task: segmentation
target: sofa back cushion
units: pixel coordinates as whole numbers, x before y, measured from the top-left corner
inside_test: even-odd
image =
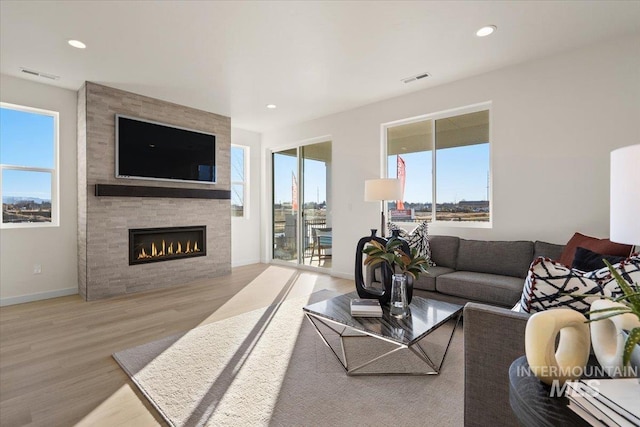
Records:
[[[565,246],[541,241],[536,241],[534,244],[534,260],[540,257],[548,258],[554,260],[559,260]]]
[[[459,271],[467,271],[510,276],[515,277],[525,278],[533,258],[534,248],[533,242],[529,241],[485,241],[460,239],[456,269]]]
[[[435,235],[429,237],[431,252],[431,260],[438,266],[456,269],[456,262],[460,238],[453,236],[439,236]]]

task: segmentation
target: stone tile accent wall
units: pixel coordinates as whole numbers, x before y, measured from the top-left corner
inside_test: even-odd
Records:
[[[112,184],[230,190],[230,118],[143,96],[93,83],[87,82],[78,93],[78,174],[79,198],[78,202],[79,276],[79,292],[87,300],[91,300],[158,288],[184,284],[204,278],[228,274],[231,269],[231,221],[229,200],[184,199],[136,197],[95,197],[95,184]],[[122,114],[216,134],[217,183],[215,185],[115,178],[115,114]],[[128,266],[128,229],[133,228],[168,227],[190,225],[207,225],[207,256]]]

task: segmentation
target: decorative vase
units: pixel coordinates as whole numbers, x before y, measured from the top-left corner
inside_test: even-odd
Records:
[[[407,314],[408,305],[407,288],[407,278],[405,274],[393,274],[392,279],[392,283],[390,295],[390,315],[399,318],[404,318]]]
[[[580,313],[571,309],[554,309],[535,313],[528,319],[525,331],[525,351],[528,363],[533,373],[543,382],[551,386],[555,381],[562,385],[569,380],[576,380],[580,378],[588,361],[590,349],[590,337],[587,319]],[[556,350],[555,344],[558,333],[560,335]]]
[[[364,279],[363,264],[363,249],[369,242],[373,240],[385,246],[387,240],[376,235],[377,229],[371,229],[371,235],[363,237],[359,240],[356,248],[355,271],[355,278],[356,290],[360,298],[378,299],[382,305],[388,303],[391,285],[392,270],[385,264],[379,264],[380,274],[380,278],[383,285],[383,289],[377,289],[366,286]]]
[[[609,314],[608,312],[591,314],[591,337],[594,353],[599,363],[608,376],[613,378],[628,377],[632,377],[637,375],[637,364],[635,369],[626,369],[623,365],[623,356],[626,339],[625,330],[632,330],[633,328],[640,327],[640,321],[633,313],[626,313],[607,318],[601,318]],[[621,307],[627,307],[620,303],[604,299],[600,299],[593,302],[591,306],[591,311]],[[633,351],[638,357],[639,350]]]

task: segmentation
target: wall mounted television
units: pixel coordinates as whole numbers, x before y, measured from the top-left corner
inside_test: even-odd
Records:
[[[119,178],[206,183],[212,184],[216,182],[216,163],[215,158],[216,138],[214,134],[173,126],[143,119],[116,114],[115,118],[116,122],[116,177]]]

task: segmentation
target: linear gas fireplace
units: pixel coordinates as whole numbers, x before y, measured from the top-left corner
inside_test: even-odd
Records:
[[[135,229],[129,229],[129,264],[134,265],[152,262],[165,261],[206,255],[206,226],[190,226],[186,227],[178,227]]]

